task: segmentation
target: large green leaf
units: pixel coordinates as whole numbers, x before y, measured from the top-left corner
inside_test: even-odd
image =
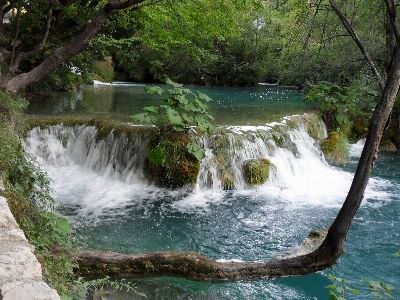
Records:
[[[181,84],[177,84],[179,83],[174,82],[168,78],[166,78],[165,83],[174,87],[175,88],[180,88],[184,85]]]
[[[156,86],[152,87],[146,87],[144,88],[147,93],[151,95],[163,95],[161,94],[165,91],[160,87]]]
[[[177,111],[169,107],[166,110],[167,117],[169,121],[172,125],[179,125],[183,126],[182,118],[181,117]]]
[[[166,155],[165,157],[164,149],[160,146],[156,146],[155,149],[149,150],[147,153],[147,155],[150,161],[154,164],[159,165],[164,163],[165,161]]]
[[[147,124],[156,124],[158,119],[157,117],[153,115],[149,115],[148,113],[138,113],[140,114],[136,114],[132,116],[131,115],[131,119],[140,123]]]
[[[203,148],[202,150],[198,144],[194,142],[191,142],[187,144],[187,148],[188,152],[195,156],[198,161],[200,161],[204,158],[205,154]]]
[[[186,124],[190,124],[194,122],[195,122],[195,121],[193,117],[194,116],[189,115],[186,113],[182,113],[181,118],[182,116],[182,118]]]
[[[147,112],[151,112],[159,114],[160,112],[160,108],[157,106],[147,106],[149,107],[144,107],[143,110]]]
[[[208,102],[213,101],[210,97],[205,94],[202,93],[197,91],[197,96],[200,100]]]

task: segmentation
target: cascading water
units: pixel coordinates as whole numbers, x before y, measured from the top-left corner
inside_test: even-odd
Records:
[[[277,123],[256,127],[220,127],[214,135],[199,137],[199,143],[204,146],[206,155],[202,161],[197,186],[193,189],[171,189],[153,185],[146,176],[145,163],[148,134],[145,127],[132,126],[133,134],[118,134],[114,132],[104,135],[94,126],[81,126],[67,127],[62,125],[50,126],[45,129],[35,128],[28,133],[26,141],[28,150],[36,155],[52,179],[56,197],[61,203],[60,212],[70,219],[78,233],[84,237],[83,247],[132,253],[166,250],[193,250],[213,259],[228,260],[260,261],[282,255],[299,245],[311,229],[323,230],[331,223],[346,195],[352,179],[352,174],[356,161],[351,162],[345,169],[329,165],[320,150],[318,140],[327,135],[323,122],[304,116],[294,116]],[[316,299],[325,299],[329,296],[324,286],[331,283],[322,272],[306,277],[249,283],[242,282],[213,285],[168,278],[152,279],[140,279],[136,281],[137,287],[151,299]],[[371,235],[368,240],[379,240],[381,233],[357,225],[369,221],[369,215],[379,211],[379,218],[394,224],[399,216],[387,207],[399,200],[396,194],[397,187],[389,180],[375,177],[370,179],[361,210],[349,235],[350,239],[364,229]],[[243,173],[243,164],[250,159],[267,158],[271,163],[270,177],[264,184],[252,186],[246,183]],[[398,250],[394,239],[389,239],[381,253],[392,253]],[[357,248],[355,257],[351,256],[350,265],[360,264],[363,251]],[[352,156],[357,158],[360,154],[361,145],[353,145]],[[359,276],[345,271],[343,277],[352,278]],[[391,284],[390,276],[380,279]],[[364,267],[361,274],[366,274],[369,268]],[[397,268],[393,267],[389,274],[396,273]],[[132,294],[125,299],[136,299]],[[363,277],[374,279],[373,274]],[[352,238],[352,244],[360,238]],[[348,245],[346,250],[353,251]]]

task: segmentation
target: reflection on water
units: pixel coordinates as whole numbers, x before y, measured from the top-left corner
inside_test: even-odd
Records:
[[[194,91],[199,91],[210,96],[214,101],[209,104],[212,113],[215,118],[214,125],[262,125],[274,121],[278,121],[285,116],[303,113],[311,110],[310,105],[302,102],[303,93],[294,89],[286,88],[279,86],[268,86],[261,85],[252,87],[214,87],[188,86]],[[112,85],[98,84],[91,86],[82,86],[81,90],[62,94],[49,98],[33,100],[27,111],[27,115],[88,115],[96,117],[108,117],[119,120],[130,121],[129,116],[141,112],[144,106],[160,104],[159,96],[149,95],[144,91],[144,84],[118,84]],[[161,85],[165,89],[170,88],[165,85]]]

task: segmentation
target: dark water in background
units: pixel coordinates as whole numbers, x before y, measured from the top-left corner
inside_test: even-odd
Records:
[[[315,178],[315,189],[298,201],[295,188],[282,186],[271,192],[265,187],[249,191],[223,191],[199,193],[192,197],[187,197],[154,187],[141,184],[128,186],[86,171],[77,166],[71,166],[65,169],[45,166],[54,180],[53,187],[62,205],[61,212],[71,219],[85,247],[131,253],[165,250],[193,250],[213,259],[226,260],[261,261],[280,255],[297,246],[312,229],[321,230],[329,226],[338,211],[347,191],[340,181],[347,181],[349,186],[360,152],[360,146],[354,145],[352,161],[344,168],[326,165],[326,172],[338,172],[340,180],[335,177],[325,179],[323,184]],[[332,283],[326,274],[330,274],[347,279],[349,286],[360,290],[360,294],[356,296],[346,293],[347,299],[376,299],[366,290],[367,286],[363,279],[379,280],[396,286],[395,298],[400,300],[400,259],[390,255],[400,249],[400,157],[391,154],[380,153],[363,203],[353,223],[344,246],[346,251],[332,269],[306,276],[282,279],[217,283],[204,283],[169,277],[132,279],[140,291],[147,295],[147,299],[328,299],[329,293],[325,286]],[[253,88],[195,88],[215,99],[211,112],[216,116],[216,125],[258,125],[276,121],[281,117],[310,110],[300,101],[303,95],[296,91],[273,87],[260,86]],[[81,91],[49,100],[44,105],[32,105],[27,113],[36,115],[49,114],[87,114],[124,119],[131,114],[141,112],[142,107],[153,104],[154,99],[143,93],[142,87],[121,85],[86,87]],[[133,294],[106,296],[110,299],[143,299]],[[313,168],[314,161],[308,161],[306,167]]]

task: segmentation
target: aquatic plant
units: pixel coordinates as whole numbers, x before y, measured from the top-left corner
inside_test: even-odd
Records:
[[[200,162],[204,156],[204,151],[197,142],[194,136],[192,136],[188,127],[196,125],[199,132],[206,132],[210,134],[215,131],[215,127],[208,121],[213,120],[209,107],[205,103],[213,100],[206,95],[199,92],[195,93],[188,89],[184,89],[182,85],[174,82],[167,78],[165,82],[173,88],[166,91],[159,86],[145,88],[147,93],[154,95],[161,95],[166,94],[166,97],[160,99],[164,104],[157,106],[151,106],[142,108],[146,112],[133,115],[131,118],[135,121],[142,123],[156,125],[155,136],[149,144],[149,149],[147,155],[149,160],[154,166],[149,165],[149,169],[154,171],[160,183],[176,186],[195,183],[200,169]]]

